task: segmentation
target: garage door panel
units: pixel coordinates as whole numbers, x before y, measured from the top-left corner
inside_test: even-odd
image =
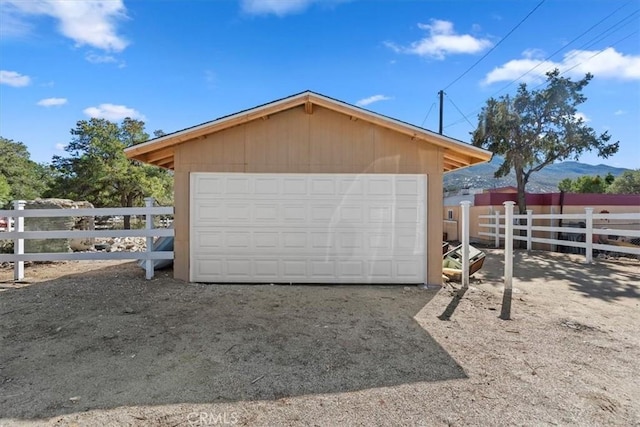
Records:
[[[299,177],[301,178],[284,178],[282,181],[282,186],[283,194],[286,194],[296,196],[306,196],[308,193],[308,182],[305,178]]]
[[[259,194],[266,195],[276,196],[280,194],[280,180],[274,177],[268,178],[259,178],[255,179],[255,193]]]
[[[320,196],[327,195],[334,195],[336,192],[336,187],[335,178],[326,176],[328,177],[316,178],[311,178],[311,194]]]
[[[269,204],[255,204],[253,219],[254,223],[278,223],[280,218],[279,211],[279,206],[274,203]]]
[[[420,175],[270,174],[216,174],[194,173],[192,177],[191,222],[191,280],[209,282],[388,283],[423,283],[426,276],[425,259],[426,177]]]
[[[254,274],[261,277],[276,279],[280,276],[279,273],[279,261],[272,259],[266,259],[262,260],[256,260],[254,263]]]
[[[210,252],[216,249],[222,250],[225,247],[224,242],[224,233],[221,231],[212,231],[208,230],[200,233],[195,234],[193,237],[194,240],[193,245],[201,251]]]
[[[391,231],[356,230],[352,227],[341,227],[319,232],[311,231],[303,227],[266,232],[260,228],[244,227],[244,231],[229,230],[224,227],[216,228],[198,228],[193,237],[193,246],[196,253],[206,253],[217,256],[251,254],[255,255],[266,254],[273,256],[280,254],[293,254],[309,256],[320,254],[324,256],[340,255],[367,254],[374,256],[410,256],[424,253],[424,234],[420,231],[412,229],[398,229]]]
[[[423,273],[418,265],[412,259],[380,259],[374,261],[360,258],[348,259],[334,257],[322,258],[302,258],[292,255],[291,258],[276,259],[265,257],[254,256],[240,257],[228,257],[224,260],[198,257],[194,259],[197,267],[194,273],[199,277],[199,281],[213,283],[247,283],[256,282],[255,277],[261,277],[260,283],[268,282],[279,283],[340,283],[344,284],[353,283],[415,283],[415,276]]]
[[[389,280],[393,277],[393,273],[394,269],[393,267],[394,261],[386,259],[381,260],[377,260],[374,262],[368,261],[368,267],[370,276],[374,278]]]
[[[282,205],[282,218],[285,223],[289,223],[293,222],[306,224],[308,220],[308,211],[307,206],[304,202],[296,203],[295,204],[289,203]]]
[[[219,197],[222,193],[225,187],[224,183],[225,179],[221,176],[200,176],[194,183],[192,187],[192,196],[200,200],[207,198],[214,198]]]
[[[304,281],[313,283],[318,282],[322,282],[327,280],[334,280],[338,275],[336,269],[336,263],[334,259],[310,259],[309,262],[309,275]]]
[[[298,280],[302,280],[308,278],[308,260],[299,258],[297,259],[282,259],[282,267],[283,277],[285,281]]]
[[[248,195],[253,193],[250,178],[241,176],[235,176],[231,177],[226,177],[226,185],[224,195],[231,193],[238,195]]]

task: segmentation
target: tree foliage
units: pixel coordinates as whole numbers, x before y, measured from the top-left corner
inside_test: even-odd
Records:
[[[6,205],[11,201],[11,197],[10,196],[11,190],[9,185],[4,175],[0,175],[0,208],[1,208]]]
[[[149,137],[144,128],[144,122],[128,118],[119,124],[103,119],[91,119],[78,121],[75,128],[71,130],[72,139],[65,149],[67,156],[54,156],[52,163],[54,174],[54,182],[49,193],[58,197],[62,196],[76,200],[86,200],[98,207],[111,206],[129,207],[142,205],[145,197],[154,197],[162,204],[172,203],[173,178],[170,171],[128,159],[122,150],[126,148],[147,141]]]
[[[505,158],[495,174],[496,178],[506,176],[512,169],[515,173],[518,191],[518,205],[520,213],[526,213],[525,191],[530,175],[557,161],[561,161],[571,158],[577,159],[587,151],[596,150],[599,156],[605,158],[618,151],[618,142],[609,143],[610,135],[606,132],[599,135],[577,115],[577,107],[587,100],[582,92],[593,76],[588,74],[581,80],[574,82],[567,78],[560,77],[559,71],[555,70],[547,73],[546,87],[539,90],[529,90],[526,84],[520,85],[515,96],[503,96],[498,99],[490,98],[479,115],[478,126],[472,134],[472,141],[475,146],[483,147]]]
[[[611,173],[608,173],[603,179],[599,175],[593,176],[589,176],[587,175],[579,177],[574,180],[568,178],[562,179],[558,185],[559,190],[568,193],[596,193],[598,194],[605,193],[615,178]]]
[[[46,167],[35,162],[30,159],[30,154],[25,144],[2,137],[0,138],[0,177],[4,178],[4,182],[8,185],[9,190],[8,194],[4,196],[8,201],[22,199],[33,199],[42,195],[46,188],[48,183]],[[0,199],[2,199],[2,189],[4,185],[0,183]]]
[[[640,195],[640,169],[630,171],[626,171],[616,178],[608,188],[606,193],[619,194],[636,194]]]

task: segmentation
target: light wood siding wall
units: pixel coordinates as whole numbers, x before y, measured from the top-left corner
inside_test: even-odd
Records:
[[[186,142],[177,147],[175,153],[175,250],[174,273],[176,278],[187,281],[189,276],[189,172],[309,173],[391,173],[428,174],[428,206],[427,219],[429,240],[426,254],[441,254],[442,220],[442,187],[443,171],[442,149],[423,141],[419,141],[361,120],[352,120],[349,116],[316,106],[310,115],[301,106],[272,115],[265,119],[260,119],[216,133],[207,137]],[[441,256],[427,256],[428,284],[441,284]]]

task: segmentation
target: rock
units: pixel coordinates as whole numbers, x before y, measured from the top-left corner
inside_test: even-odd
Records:
[[[93,241],[95,239],[89,238],[84,238],[82,239],[70,239],[69,244],[71,250],[76,251],[87,251],[93,249],[94,246]]]
[[[35,231],[70,230],[77,229],[90,230],[94,228],[93,217],[84,217],[64,216],[66,217],[25,218],[24,225],[25,231]],[[71,250],[86,250],[92,247],[94,242],[92,238],[86,238],[82,239],[25,239],[25,253],[68,252]],[[36,199],[25,202],[25,209],[70,209],[93,208],[92,204],[85,201],[78,202],[67,199],[48,198],[50,199]]]

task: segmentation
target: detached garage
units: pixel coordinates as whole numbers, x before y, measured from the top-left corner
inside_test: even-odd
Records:
[[[311,92],[305,92],[152,140],[127,149],[126,153],[131,158],[175,170],[175,245],[174,276],[181,280],[217,283],[441,283],[442,201],[442,178],[444,172],[488,161],[491,153],[462,142]]]

